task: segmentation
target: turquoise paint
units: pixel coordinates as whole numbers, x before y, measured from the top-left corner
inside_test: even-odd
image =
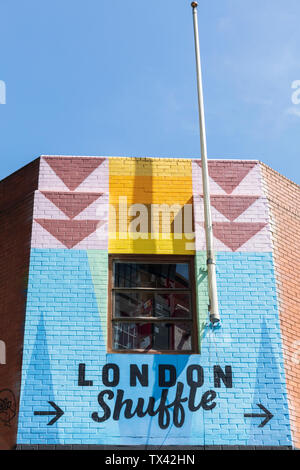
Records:
[[[201,353],[192,355],[149,355],[107,354],[105,325],[107,295],[107,253],[76,250],[32,249],[31,257],[26,317],[21,399],[19,421],[18,444],[48,444],[175,445],[291,445],[291,439],[273,265],[271,253],[218,253],[218,281],[222,328],[215,331],[203,325],[201,336]],[[167,429],[160,429],[157,416],[151,417],[125,419],[122,413],[118,421],[111,419],[98,424],[92,418],[92,413],[101,413],[97,395],[105,389],[124,390],[124,398],[137,402],[138,398],[154,397],[158,405],[162,390],[158,383],[158,369],[160,364],[170,364],[176,368],[177,382],[183,383],[183,397],[188,396],[190,390],[186,376],[188,365],[200,365],[204,372],[204,384],[197,390],[196,403],[207,390],[215,390],[215,409],[190,412],[184,401],[185,421],[181,428],[171,423]],[[201,308],[200,318],[205,321],[206,278],[203,266],[203,252],[196,255],[199,304]],[[146,388],[139,384],[135,387],[130,386],[129,371],[130,364],[147,364],[149,369],[149,383]],[[233,388],[226,388],[222,382],[220,388],[214,386],[213,365],[232,366]],[[120,383],[115,387],[108,387],[102,384],[102,368],[107,363],[117,364],[120,371]],[[48,400],[54,401],[64,410],[64,415],[52,426],[47,426],[48,416],[34,416],[34,410],[49,410]],[[259,428],[260,418],[245,418],[243,413],[257,413],[259,401],[275,415],[264,428]],[[78,386],[78,366],[81,362],[86,364],[86,380],[93,380],[93,386]],[[176,385],[168,390],[168,405],[174,400]],[[112,410],[116,397],[106,402]],[[37,388],[42,373],[43,383]]]

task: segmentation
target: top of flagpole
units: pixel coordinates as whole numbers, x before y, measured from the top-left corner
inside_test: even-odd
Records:
[[[197,8],[198,4],[198,2],[193,1],[191,4],[192,8]]]

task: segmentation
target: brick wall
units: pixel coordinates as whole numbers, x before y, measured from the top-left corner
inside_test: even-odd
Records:
[[[15,445],[16,441],[21,375],[26,296],[29,267],[30,245],[30,240],[32,224],[33,202],[33,194],[38,185],[39,159],[35,161],[18,171],[0,183],[0,327],[0,339],[6,345],[6,364],[0,364],[0,445],[0,449],[10,449]]]
[[[291,446],[291,426],[295,445],[299,447],[299,289],[296,282],[299,278],[299,187],[257,161],[209,161],[209,168],[220,309],[223,326],[213,331],[207,323],[208,303],[201,167],[201,161],[184,159],[150,159],[43,156],[0,183],[1,215],[0,340],[7,345],[7,364],[0,364],[0,448],[31,445],[176,446]],[[199,353],[191,355],[127,354],[107,354],[107,293],[109,253],[125,253],[170,254],[190,254],[195,256],[199,342]],[[125,418],[123,411],[118,419],[107,419],[100,423],[92,419],[92,413],[101,413],[97,395],[105,390],[102,373],[103,367],[112,362],[120,369],[119,385],[109,389],[116,394],[118,389],[124,390],[124,399],[160,399],[162,391],[157,381],[159,366],[167,364],[176,370],[177,384],[168,389],[169,404],[174,400],[178,384],[182,384],[184,398],[190,393],[188,368],[203,369],[203,383],[197,392],[197,403],[206,391],[212,390],[216,393],[214,409],[191,411],[183,401],[184,422],[178,427],[172,423],[166,430],[159,427],[156,416]],[[141,204],[148,210],[154,204],[193,205],[193,219],[188,236],[180,239],[174,236],[175,217],[170,228],[162,221],[158,237],[152,239],[148,229],[137,240],[123,234],[136,215],[132,213],[120,220],[119,196],[127,198],[127,204]],[[150,376],[148,386],[130,384],[130,364],[149,366]],[[214,375],[214,366],[232,370],[232,385],[217,384]],[[54,411],[49,402],[56,403],[65,413],[54,425],[47,425],[52,416],[36,415],[37,411]],[[250,418],[246,415],[259,413],[259,403],[274,415],[267,425],[260,427],[261,418]],[[87,384],[83,385],[78,382],[79,364],[85,364]],[[109,226],[115,213],[117,221],[114,231]],[[113,408],[115,397],[105,400]],[[18,407],[21,380],[20,412]]]
[[[48,157],[44,156],[41,160],[38,190],[35,195],[33,222],[32,247],[45,248],[107,249],[108,235],[108,159],[97,157]]]
[[[109,163],[109,187],[110,221],[112,222],[113,209],[116,214],[115,235],[110,222],[109,249],[110,253],[175,254],[194,254],[194,244],[191,245],[189,236],[192,229],[192,223],[186,234],[181,232],[183,238],[176,238],[174,227],[170,227],[170,223],[165,223],[162,217],[156,217],[153,206],[164,204],[178,208],[171,214],[171,220],[174,221],[179,211],[177,209],[186,205],[192,205],[193,192],[192,179],[192,169],[191,160],[185,159],[148,158],[110,158]],[[138,238],[133,238],[128,230],[133,219],[136,214],[132,213],[124,216],[120,216],[120,198],[125,198],[127,206],[142,205],[148,211],[149,217],[145,228],[141,227]],[[151,234],[151,220],[156,222],[158,230],[153,230]]]
[[[286,388],[267,200],[263,191],[260,165],[255,161],[212,161],[209,166],[212,199],[220,309],[223,322],[222,328],[213,331],[207,323],[207,280],[202,202],[201,162],[181,159],[149,159],[82,157],[41,157],[39,188],[35,194],[33,227],[23,360],[21,405],[19,416],[18,445],[70,445],[239,446],[291,446],[291,440]],[[107,303],[108,253],[153,253],[158,259],[161,253],[195,255],[200,347],[199,354],[107,354]],[[163,389],[158,383],[158,372],[161,365],[169,365],[176,371],[177,385],[168,388],[168,404],[175,399],[177,387],[182,387],[183,398],[189,395],[188,369],[203,370],[203,383],[197,391],[197,404],[206,392],[215,391],[215,406],[211,409],[189,410],[186,399],[177,416],[185,416],[179,427],[172,422],[165,430],[159,425],[157,416],[124,418],[124,406],[118,419],[114,419],[105,412],[105,420],[98,422],[91,417],[96,414],[103,415],[97,396],[108,388],[103,382],[102,368],[109,363],[115,364],[120,372],[119,385],[109,388],[106,404],[113,408],[118,390],[124,390],[124,399],[138,400],[152,397],[159,403]],[[147,208],[153,204],[193,204],[196,238],[177,240],[171,230],[169,239],[147,237],[133,240],[129,237],[123,238],[122,228],[115,234],[108,230],[108,203],[115,207],[117,216],[119,196],[127,196],[127,204],[142,204]],[[145,364],[150,372],[148,386],[130,384],[130,364],[140,367]],[[56,403],[64,413],[54,425],[47,425],[52,416],[36,415],[37,411],[54,411],[49,402]],[[224,370],[230,365],[233,384],[215,380],[214,366]],[[247,416],[260,413],[259,403],[272,413],[273,417],[265,426],[259,426],[264,418]],[[84,386],[78,382],[79,364],[85,364],[86,382]],[[124,218],[126,225],[132,220],[132,216]]]
[[[270,209],[270,217],[273,248],[279,305],[279,312],[282,334],[284,358],[288,393],[291,425],[295,447],[300,448],[300,323],[299,319],[300,309],[300,187],[266,165],[261,164],[265,185],[265,189]]]

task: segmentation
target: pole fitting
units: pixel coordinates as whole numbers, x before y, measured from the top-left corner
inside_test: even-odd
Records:
[[[198,4],[197,2],[193,1],[191,4],[192,8],[195,8],[193,9],[197,8]]]
[[[222,324],[220,318],[215,316],[216,315],[211,314],[209,317],[209,320],[211,325],[214,329],[216,328],[220,328]]]

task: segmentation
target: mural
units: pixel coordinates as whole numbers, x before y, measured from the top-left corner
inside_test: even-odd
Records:
[[[291,446],[291,437],[272,253],[269,233],[267,205],[262,191],[260,170],[257,162],[236,163],[218,162],[210,164],[214,228],[217,247],[217,275],[222,327],[214,330],[207,322],[207,278],[205,260],[201,188],[201,165],[195,160],[92,158],[43,157],[41,165],[39,189],[36,193],[27,304],[18,435],[18,444],[73,444],[126,445],[244,445]],[[107,354],[107,293],[109,253],[194,254],[196,263],[196,275],[199,354]],[[129,203],[148,205],[166,203],[193,204],[194,218],[192,230],[181,239],[169,238],[132,239],[112,236],[107,215],[115,212],[120,227],[118,200],[125,195]],[[130,214],[121,224],[132,220]]]
[[[32,247],[59,248],[94,249],[107,250],[108,238],[108,160],[103,158],[77,157],[46,157],[41,159],[40,170],[39,190],[35,194],[32,235]]]

